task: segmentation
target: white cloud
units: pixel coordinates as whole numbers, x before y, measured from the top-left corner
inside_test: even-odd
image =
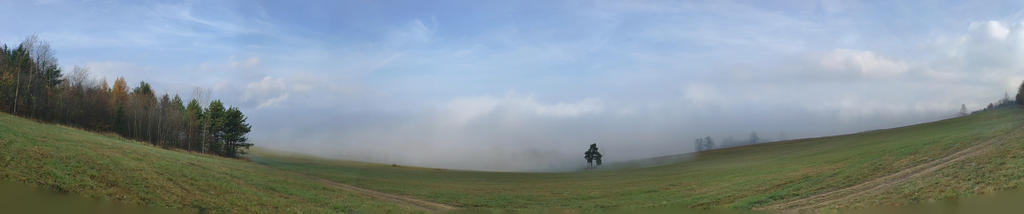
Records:
[[[281,95],[276,97],[271,98],[262,102],[258,104],[256,108],[259,109],[274,106],[287,99],[288,99],[289,95],[288,93],[285,93]]]
[[[720,104],[725,102],[724,100],[726,96],[722,94],[718,91],[716,87],[710,85],[697,83],[690,83],[685,85],[682,91],[683,99],[691,105],[697,105]]]
[[[977,73],[995,72],[1004,73],[1024,69],[1024,63],[1021,59],[1024,55],[1024,24],[1020,24],[1010,27],[999,21],[986,21],[984,22],[974,22],[969,25],[967,34],[957,41],[950,42],[946,45],[950,51],[950,58],[945,60],[956,63],[946,66],[958,66],[963,71]]]
[[[917,118],[930,118],[953,115],[961,104],[965,104],[973,111],[997,100],[1007,91],[1014,91],[1024,78],[1020,71],[1024,66],[1024,24],[1009,26],[997,20],[971,23],[957,40],[943,40],[915,56],[934,56],[928,54],[939,53],[937,58],[919,57],[912,60],[888,56],[871,50],[835,49],[807,57],[811,60],[794,60],[777,67],[761,67],[729,76],[716,84],[693,84],[683,87],[682,96],[697,107],[746,106],[758,105],[805,109],[820,116],[831,117],[843,123],[880,124],[866,121],[881,118],[907,118],[913,114]],[[790,84],[776,84],[783,81]]]
[[[990,21],[992,20],[984,22],[975,22],[971,23],[968,27],[972,38],[981,38],[993,40],[1005,40],[1010,32],[1008,28],[1001,23],[997,21]]]
[[[150,76],[149,72],[153,72],[155,69],[149,66],[146,66],[133,63],[113,61],[103,61],[99,62],[89,62],[84,66],[90,69],[91,75],[96,78],[106,80],[111,84],[116,78],[125,77],[129,82],[138,81],[154,81],[144,77]]]
[[[241,60],[233,60],[229,63],[231,68],[242,69],[252,69],[258,67],[261,63],[261,59],[258,57],[251,57]]]
[[[390,45],[397,46],[409,45],[413,44],[429,42],[433,40],[437,23],[436,19],[431,18],[430,26],[419,19],[414,19],[403,25],[397,26],[390,31],[388,39],[385,42]]]
[[[411,21],[407,27],[407,31],[406,32],[411,39],[415,41],[425,42],[430,40],[434,33],[434,30],[427,26],[419,19],[414,19],[416,20]]]
[[[514,92],[509,92],[503,97],[484,96],[456,98],[442,105],[441,109],[445,118],[449,118],[454,124],[461,125],[477,119],[488,117],[496,117],[500,120],[524,120],[536,117],[551,119],[560,119],[573,118],[588,115],[601,113],[605,107],[601,100],[594,98],[587,98],[574,102],[543,103],[538,101],[532,96],[521,95]]]
[[[286,84],[284,80],[270,77],[271,76],[266,76],[260,81],[249,83],[246,87],[242,95],[243,102],[251,103],[255,103],[257,109],[275,106],[286,100],[289,96]]]
[[[207,28],[223,33],[230,34],[257,33],[256,28],[248,26],[254,23],[241,24],[233,22],[207,18],[199,16],[194,13],[193,7],[190,4],[184,3],[182,4],[159,4],[154,6],[150,12],[150,15],[158,18],[174,20]],[[206,35],[193,27],[181,27],[175,29],[184,31],[178,35]]]
[[[868,77],[890,77],[907,72],[909,67],[906,63],[899,61],[883,57],[870,51],[866,51],[845,49],[836,49],[826,54],[820,58],[820,64],[826,72],[849,72]]]

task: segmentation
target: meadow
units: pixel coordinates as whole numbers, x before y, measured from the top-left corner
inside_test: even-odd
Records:
[[[684,162],[652,167],[555,173],[519,173],[464,171],[408,167],[334,160],[269,153],[257,153],[250,156],[253,162],[380,191],[430,200],[459,207],[520,210],[569,209],[593,210],[614,207],[674,207],[755,209],[816,195],[863,183],[941,158],[988,140],[995,140],[999,149],[988,149],[984,154],[953,165],[924,178],[902,181],[895,187],[875,190],[870,194],[833,202],[824,208],[842,208],[908,204],[1015,188],[1023,181],[1024,168],[1024,141],[1019,138],[994,139],[1001,136],[1024,132],[1024,110],[1017,108],[1004,108],[995,111],[911,126],[846,135],[788,141],[703,152]],[[971,162],[983,168],[963,166]]]
[[[243,160],[185,151],[160,148],[147,143],[129,140],[110,134],[98,134],[64,126],[39,123],[34,121],[6,114],[0,114],[0,181],[25,184],[49,191],[79,195],[102,200],[117,201],[148,207],[169,207],[188,212],[278,213],[285,212],[322,213],[341,212],[380,211],[421,212],[412,208],[371,200],[356,194],[331,188],[314,179],[266,167]]]
[[[157,147],[108,134],[98,134],[63,126],[46,124],[0,113],[0,181],[20,183],[44,189],[133,204],[198,211],[256,213],[297,212],[311,213],[338,212],[426,212],[430,210],[410,205],[409,200],[419,200],[441,204],[457,210],[526,211],[591,211],[615,208],[679,207],[688,209],[781,210],[806,209],[840,209],[913,204],[1018,189],[1024,182],[1024,108],[1008,107],[967,116],[903,127],[836,136],[795,140],[700,152],[680,162],[648,167],[603,169],[552,173],[528,173],[465,171],[336,160],[258,149],[244,159],[234,159]]]

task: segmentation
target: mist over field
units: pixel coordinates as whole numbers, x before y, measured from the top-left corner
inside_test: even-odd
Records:
[[[245,110],[253,127],[249,140],[258,146],[332,158],[444,168],[504,171],[561,171],[584,167],[583,153],[589,144],[598,143],[607,163],[693,152],[695,137],[746,139],[752,131],[765,141],[833,135],[906,125],[956,116],[962,104],[975,111],[1013,91],[1024,78],[1024,12],[1024,2],[970,3],[954,1],[915,5],[890,1],[674,2],[415,2],[399,5],[386,2],[279,2],[275,1],[173,2],[130,2],[0,1],[0,14],[20,14],[34,23],[10,22],[0,36],[0,42],[16,42],[33,33],[48,40],[65,66],[80,65],[109,82],[122,75],[133,84],[145,79],[158,91],[189,95],[197,87]],[[33,10],[55,10],[66,16],[56,20]]]

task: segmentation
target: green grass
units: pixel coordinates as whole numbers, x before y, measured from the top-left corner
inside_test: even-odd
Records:
[[[1020,133],[1024,122],[1024,109],[1014,107],[946,120],[892,129],[847,135],[790,141],[703,152],[686,161],[659,166],[558,173],[517,173],[446,170],[333,160],[269,152],[258,152],[249,156],[251,162],[153,147],[146,144],[55,125],[42,124],[4,114],[0,116],[0,179],[98,198],[155,206],[227,212],[349,212],[366,210],[412,212],[416,210],[373,200],[325,186],[296,172],[369,189],[462,207],[501,210],[527,210],[571,209],[589,211],[612,207],[627,208],[661,207],[720,208],[746,209],[797,199],[854,185],[942,157],[996,136]],[[954,164],[930,175],[913,179],[883,191],[858,197],[845,208],[914,203],[1016,189],[1024,185],[1024,139],[997,144],[995,149]]]
[[[311,179],[246,161],[160,148],[110,135],[103,135],[62,126],[40,123],[6,114],[0,114],[0,181],[29,184],[54,191],[72,193],[89,197],[149,206],[179,208],[184,210],[218,212],[253,213],[305,212],[319,213],[392,210],[406,212],[413,211],[408,208],[371,200],[358,195],[326,187]]]
[[[899,128],[848,135],[798,140],[704,152],[689,161],[655,167],[560,173],[511,173],[464,171],[401,167],[264,153],[253,154],[252,161],[273,167],[300,172],[379,191],[411,196],[463,207],[524,210],[560,208],[591,210],[609,207],[643,207],[678,206],[696,208],[724,207],[746,209],[804,197],[854,185],[950,154],[984,140],[1011,132],[1024,125],[1024,110],[1014,107],[963,117]],[[979,188],[990,190],[1014,189],[1024,182],[1024,142],[1012,142],[1000,146],[1007,147],[988,159],[971,160],[993,166],[981,169],[958,165],[940,172],[943,176],[962,178],[955,182],[956,193],[921,190],[941,189],[950,184],[916,185],[893,190],[892,197],[886,200],[865,201],[856,206],[915,203],[924,198],[947,198],[951,195],[969,195],[982,192],[968,189]],[[930,179],[945,180],[926,175]],[[905,195],[917,192],[913,197]]]

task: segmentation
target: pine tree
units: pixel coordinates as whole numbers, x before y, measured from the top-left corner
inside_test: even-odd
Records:
[[[238,108],[232,107],[227,110],[228,111],[224,114],[222,130],[222,140],[224,144],[224,150],[223,155],[230,157],[237,157],[240,155],[245,153],[252,144],[247,142],[246,134],[251,131],[251,126],[246,123],[246,118]]]
[[[204,152],[211,152],[219,155],[223,155],[223,148],[224,144],[223,139],[223,131],[225,110],[222,102],[218,100],[213,100],[208,106],[204,113],[204,126],[205,133],[203,137]]]
[[[189,151],[202,150],[202,144],[200,143],[202,140],[203,114],[204,116],[203,107],[199,103],[197,99],[191,99],[185,110],[184,119],[186,127],[185,133],[186,137],[185,144]]]

